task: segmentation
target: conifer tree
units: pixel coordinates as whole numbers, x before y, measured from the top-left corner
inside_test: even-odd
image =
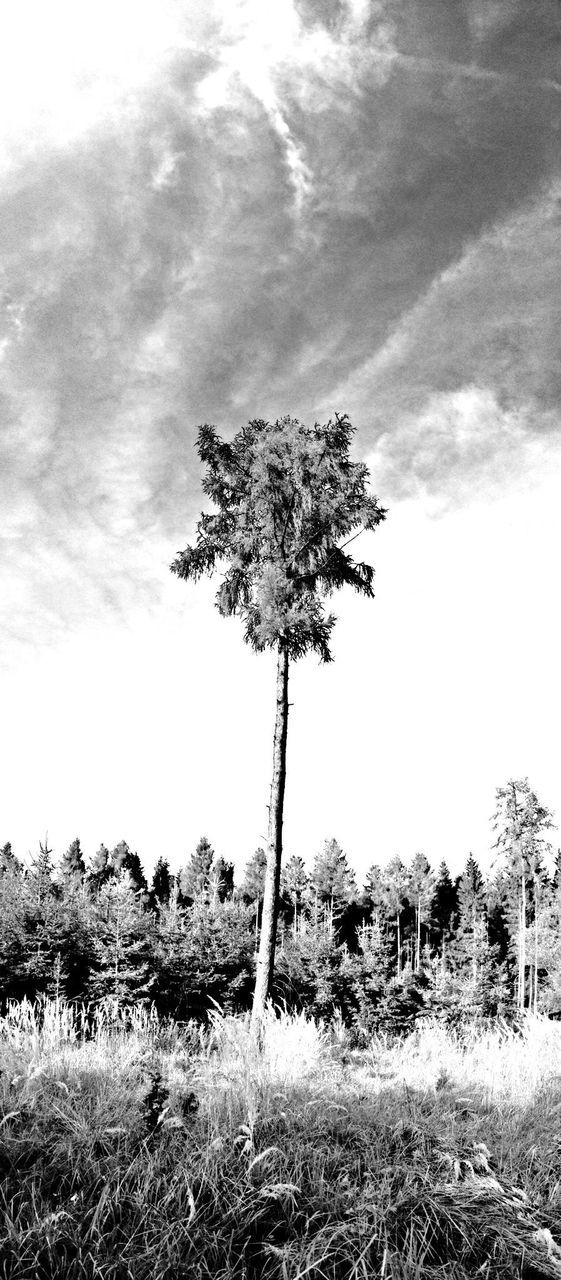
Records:
[[[304,899],[309,887],[310,879],[307,873],[303,859],[297,855],[293,855],[288,861],[282,870],[281,879],[281,887],[288,896],[292,905],[292,931],[296,935],[298,931]]]
[[[430,911],[433,924],[435,944],[440,948],[442,966],[446,969],[447,959],[447,948],[456,924],[458,909],[458,889],[459,877],[453,883],[447,864],[443,859],[438,870]]]
[[[495,847],[505,855],[516,877],[518,886],[518,915],[516,931],[518,953],[517,958],[517,1006],[521,1011],[526,1005],[527,932],[528,889],[531,885],[534,895],[539,895],[539,870],[545,854],[549,853],[550,846],[544,833],[553,827],[552,812],[539,802],[536,795],[531,789],[527,778],[510,780],[505,786],[496,790],[497,808],[493,818],[493,824],[496,835]],[[537,955],[539,945],[537,931],[534,941],[534,960]],[[537,1004],[537,960],[535,964]]]
[[[83,857],[79,837],[72,841],[72,842],[60,861],[59,868],[59,876],[63,881],[70,876],[83,877],[85,873],[85,865]]]
[[[335,619],[325,613],[323,600],[344,583],[369,597],[373,595],[373,567],[354,562],[344,547],[363,529],[374,530],[387,514],[368,491],[368,472],[364,463],[352,462],[349,456],[353,430],[346,414],[312,429],[287,416],[273,423],[255,418],[228,443],[221,440],[212,425],[199,428],[198,453],[207,470],[202,486],[217,510],[199,518],[196,543],[178,555],[171,568],[180,578],[193,579],[214,571],[218,563],[228,565],[215,602],[223,615],[239,614],[245,626],[245,638],[257,651],[270,647],[277,652],[276,710],[263,915],[252,1016],[254,1026],[260,1026],[272,981],[279,900],[286,765],[289,661],[314,650],[326,662],[332,659],[329,642]]]
[[[87,880],[92,892],[95,893],[102,887],[113,874],[113,870],[110,861],[110,856],[109,849],[102,843],[94,855],[91,862],[90,868],[87,874]]]
[[[384,880],[386,888],[388,908],[395,921],[396,927],[397,973],[397,979],[401,977],[402,957],[401,919],[403,909],[408,899],[409,885],[409,873],[399,856],[395,855],[386,866],[384,874]]]
[[[0,864],[0,997],[2,1001],[10,999],[21,999],[28,994],[27,987],[26,961],[28,954],[28,938],[26,929],[27,911],[27,885],[21,866],[13,856],[7,856],[4,865]]]
[[[342,849],[335,838],[325,840],[323,850],[318,853],[314,861],[310,882],[312,892],[316,894],[318,902],[325,906],[329,934],[333,934],[334,924],[340,917],[345,907],[358,896],[354,874]]]
[[[145,998],[150,992],[152,983],[149,935],[149,916],[143,912],[140,900],[142,892],[137,889],[128,870],[119,870],[100,889],[95,900],[95,969],[91,979],[92,993],[98,998],[111,998],[116,1004]]]
[[[241,897],[246,904],[255,908],[256,951],[258,947],[261,925],[267,863],[267,855],[263,847],[258,847],[246,864],[240,890]]]
[[[62,877],[54,943],[56,951],[55,972],[50,975],[45,991],[49,994],[63,995],[71,1000],[84,1000],[89,994],[90,977],[95,961],[95,914],[92,896],[85,878],[76,871],[70,872]]]
[[[469,958],[473,984],[477,979],[478,965],[483,938],[487,936],[485,926],[486,907],[484,882],[478,863],[470,852],[465,869],[459,880],[458,889],[459,926],[457,936],[456,959],[461,965],[463,957]]]
[[[39,852],[32,858],[30,869],[27,876],[28,887],[30,895],[36,906],[40,908],[47,899],[55,895],[55,889],[53,876],[54,870],[52,855],[53,851],[48,847],[48,839],[46,835],[44,843],[39,841]]]
[[[423,924],[427,924],[430,917],[430,907],[434,886],[434,878],[428,860],[424,854],[416,853],[411,864],[409,876],[409,896],[415,912],[416,934],[415,957],[414,969],[416,973],[420,973],[421,961],[421,930]]]
[[[15,870],[19,867],[21,870],[21,865],[18,860],[14,855],[11,842],[7,841],[0,849],[0,875],[7,870]]]
[[[223,903],[233,897],[234,889],[234,864],[219,856],[215,860],[211,869],[210,886],[211,899],[213,903]]]
[[[46,837],[39,845],[39,853],[33,857],[30,868],[24,879],[25,887],[26,974],[27,994],[33,1000],[47,990],[59,948],[60,924],[60,914],[59,903],[60,891],[54,880],[53,852]]]
[[[138,853],[132,851],[125,840],[119,842],[110,855],[109,865],[114,875],[118,876],[122,872],[128,872],[135,891],[144,895],[147,895],[147,883]]]
[[[161,856],[157,860],[153,873],[150,891],[152,902],[157,907],[169,904],[172,886],[172,878],[168,861]]]
[[[379,925],[387,909],[387,893],[381,868],[377,864],[373,864],[368,868],[365,878],[362,896],[362,902],[369,916],[372,923]]]
[[[214,851],[207,837],[202,835],[185,868],[180,874],[179,881],[181,897],[185,902],[192,903],[208,891],[211,875],[211,870],[214,857]]]
[[[264,891],[267,856],[265,850],[260,846],[248,860],[245,866],[243,878],[240,888],[241,895],[248,903],[262,902]]]

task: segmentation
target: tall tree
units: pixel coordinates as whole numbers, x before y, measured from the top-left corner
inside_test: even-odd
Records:
[[[434,885],[434,878],[428,860],[424,854],[417,852],[413,858],[410,869],[409,882],[409,896],[415,911],[416,937],[414,970],[419,974],[421,965],[421,929],[430,917],[430,907]]]
[[[293,855],[288,861],[282,871],[281,885],[290,899],[292,906],[292,929],[294,936],[298,934],[300,916],[303,900],[309,885],[309,877],[303,859],[298,855]]]
[[[493,817],[493,826],[496,833],[495,847],[505,854],[518,882],[517,961],[518,976],[517,983],[517,1005],[520,1010],[524,1009],[526,1001],[527,937],[529,885],[534,898],[539,898],[539,875],[545,854],[550,853],[550,846],[545,834],[553,825],[553,818],[550,810],[539,802],[535,793],[531,790],[528,778],[509,780],[506,785],[496,791],[496,811]],[[538,913],[536,911],[533,954],[533,966],[536,990],[534,1001],[537,1008],[537,984],[539,940],[538,935]]]
[[[325,840],[323,850],[318,853],[314,861],[311,877],[311,888],[317,895],[318,901],[326,907],[329,931],[332,935],[334,922],[348,903],[357,897],[357,890],[354,874],[342,849],[337,840],[333,838]]]
[[[472,985],[476,984],[482,949],[487,940],[486,919],[486,898],[484,881],[477,861],[470,852],[467,859],[465,868],[458,882],[458,897],[459,925],[456,936],[454,949],[456,964],[461,968],[469,963]]]
[[[389,912],[395,918],[396,928],[397,978],[401,977],[402,957],[401,919],[403,909],[408,897],[409,885],[409,873],[399,856],[395,855],[386,866],[384,876]]]
[[[447,947],[455,927],[458,910],[458,885],[459,877],[453,882],[446,862],[442,861],[438,870],[431,907],[431,915],[434,931],[434,939],[441,952],[441,963],[445,970],[447,962]]]
[[[222,615],[239,614],[244,624],[246,641],[259,651],[269,647],[277,652],[276,706],[263,913],[252,1016],[254,1027],[260,1024],[272,983],[279,898],[287,746],[289,661],[314,650],[327,663],[332,657],[329,644],[335,618],[325,613],[324,598],[346,583],[370,598],[373,594],[373,567],[355,562],[344,548],[363,529],[374,530],[387,514],[368,490],[368,469],[349,458],[353,429],[346,414],[310,428],[287,416],[273,423],[255,418],[229,442],[222,441],[210,424],[199,428],[197,448],[206,471],[202,487],[217,509],[199,518],[196,543],[179,554],[170,568],[183,579],[196,579],[215,570],[218,563],[228,565],[215,602]]]
[[[260,845],[246,864],[242,883],[240,889],[240,893],[246,905],[251,905],[255,911],[255,949],[258,953],[263,910],[267,863],[267,854]]]

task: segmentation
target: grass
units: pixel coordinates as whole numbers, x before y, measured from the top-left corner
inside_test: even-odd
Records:
[[[150,1280],[305,1280],[464,1280],[468,1277],[561,1277],[561,1059],[561,1027],[544,1019],[527,1019],[519,1035],[504,1027],[454,1034],[430,1022],[398,1045],[379,1038],[360,1052],[352,1050],[341,1025],[325,1027],[301,1015],[268,1013],[261,1052],[256,1051],[247,1020],[214,1014],[208,1028],[161,1026],[150,1012],[102,1007],[92,1015],[55,1002],[40,1007],[12,1006],[0,1024],[0,1277],[4,1280],[49,1280],[53,1277]]]

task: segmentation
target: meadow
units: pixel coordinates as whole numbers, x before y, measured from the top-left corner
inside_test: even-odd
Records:
[[[0,1022],[0,1275],[3,1280],[126,1280],[231,1280],[367,1280],[462,1280],[466,1278],[561,1277],[561,1133],[561,1026],[543,1017],[526,1015],[516,1029],[503,1023],[455,1030],[427,1019],[401,1041],[377,1037],[357,1049],[342,1024],[269,1009],[259,1048],[244,1017],[225,1017],[217,1008],[206,1027],[162,1023],[147,1007],[78,1009],[59,1001],[11,1004]]]

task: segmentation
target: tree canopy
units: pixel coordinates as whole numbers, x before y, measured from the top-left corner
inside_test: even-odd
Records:
[[[229,442],[221,440],[213,426],[200,426],[197,447],[206,471],[202,488],[219,510],[201,516],[197,525],[196,542],[177,556],[170,569],[181,578],[195,580],[227,561],[227,567],[215,601],[222,615],[238,614],[244,622],[246,640],[257,650],[276,646],[282,637],[293,659],[314,649],[325,662],[332,659],[329,643],[335,617],[325,612],[324,599],[346,582],[368,597],[373,595],[374,569],[368,564],[354,561],[345,548],[358,531],[375,529],[387,513],[367,490],[368,470],[364,463],[351,461],[349,451],[354,430],[347,415],[335,415],[334,421],[308,427],[288,415],[272,423],[255,418]]]

